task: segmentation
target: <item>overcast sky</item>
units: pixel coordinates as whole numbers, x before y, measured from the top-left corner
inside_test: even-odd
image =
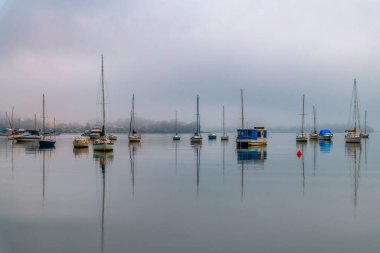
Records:
[[[132,94],[135,93],[137,117],[149,118],[154,120],[173,119],[177,109],[179,121],[191,121],[195,119],[196,95],[199,93],[202,125],[207,127],[221,124],[223,103],[226,108],[227,126],[232,127],[239,124],[240,88],[244,88],[246,117],[249,123],[268,126],[300,124],[302,93],[306,94],[306,105],[307,121],[311,123],[312,105],[316,105],[319,123],[347,123],[354,76],[358,81],[359,98],[363,112],[368,109],[368,124],[379,130],[380,124],[380,47],[380,1],[372,0],[298,0],[133,0],[38,0],[32,1],[0,0],[0,105],[1,117],[14,106],[17,114],[26,117],[41,112],[41,94],[46,93],[49,114],[54,116],[60,121],[85,123],[96,118],[96,104],[100,75],[100,55],[104,53],[105,69],[105,79],[111,105],[111,120],[129,117]]]

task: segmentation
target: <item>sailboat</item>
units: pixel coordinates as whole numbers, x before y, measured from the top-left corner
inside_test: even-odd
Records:
[[[267,130],[263,127],[246,128],[245,130],[244,125],[244,110],[243,95],[243,91],[241,88],[241,128],[237,130],[237,135],[236,140],[237,148],[247,148],[251,146],[260,146],[267,145]]]
[[[296,139],[297,142],[307,142],[307,136],[305,132],[304,131],[304,109],[305,99],[305,95],[303,95],[302,112],[301,130],[301,132],[297,134]]]
[[[202,135],[200,133],[200,123],[199,106],[199,95],[197,95],[197,111],[196,118],[197,116],[196,125],[196,130],[194,134],[190,139],[192,143],[201,143],[202,141]]]
[[[182,139],[180,138],[182,137],[178,135],[178,131],[177,126],[178,128],[177,124],[178,126],[177,119],[177,110],[175,113],[175,136],[174,134],[173,139],[174,141]]]
[[[221,141],[227,141],[229,140],[229,136],[226,134],[225,127],[225,115],[224,104],[223,107],[223,135],[221,137]]]
[[[46,137],[45,134],[45,98],[44,93],[43,96],[43,115],[42,136],[40,140],[39,141],[39,148],[42,149],[54,148],[55,146],[56,141],[52,139],[52,138],[50,135]]]
[[[364,138],[368,138],[369,136],[369,134],[367,132],[367,111],[365,111],[365,120],[364,124],[365,122],[364,126],[365,124],[364,133],[361,133],[361,137]]]
[[[360,143],[361,141],[360,127],[359,110],[359,105],[358,101],[357,94],[356,77],[354,80],[353,95],[353,110],[353,119],[354,125],[352,129],[346,130],[346,132],[345,139],[346,143]]]
[[[104,70],[103,59],[103,55],[101,55],[101,81],[102,101],[102,126],[100,134],[100,137],[94,141],[93,146],[93,150],[96,151],[100,151],[104,152],[113,151],[113,143],[106,135],[105,116],[106,118],[105,111],[105,102],[104,81]]]
[[[316,110],[314,105],[313,108],[313,131],[309,133],[309,139],[312,140],[316,140],[318,139],[318,135],[316,123]]]
[[[129,135],[128,133],[129,142],[140,142],[141,140],[141,135],[136,133],[135,129],[135,125],[134,127],[135,122],[134,103],[134,95],[133,93],[132,102],[132,108],[131,113],[130,126]]]

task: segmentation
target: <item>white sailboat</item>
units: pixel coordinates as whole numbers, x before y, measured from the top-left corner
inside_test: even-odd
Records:
[[[175,141],[179,141],[181,138],[180,134],[179,136],[178,133],[178,129],[177,114],[177,110],[175,113],[175,134],[172,139]]]
[[[221,141],[227,141],[229,140],[229,136],[226,134],[225,127],[225,115],[224,104],[223,107],[223,135],[221,137]]]
[[[361,136],[360,125],[359,110],[359,106],[357,94],[356,78],[354,79],[353,96],[353,120],[354,124],[352,129],[346,130],[345,141],[347,143],[361,143]]]
[[[136,132],[135,129],[135,124],[134,101],[134,95],[133,93],[132,102],[131,118],[130,121],[130,128],[128,136],[129,142],[140,142],[141,140],[141,135]]]
[[[296,139],[297,142],[307,142],[307,136],[305,132],[304,131],[304,109],[305,99],[305,95],[303,95],[302,112],[301,128],[301,132],[297,134]]]
[[[309,139],[312,140],[316,140],[318,139],[318,135],[316,123],[316,109],[314,105],[313,108],[313,131],[309,133]]]
[[[96,151],[100,151],[104,152],[113,151],[113,143],[106,135],[105,116],[106,118],[105,107],[105,102],[104,81],[104,72],[103,59],[103,55],[101,55],[101,81],[102,101],[102,127],[100,135],[100,137],[94,141],[93,146],[93,150]]]
[[[202,135],[200,133],[200,123],[199,106],[199,95],[197,95],[197,111],[196,118],[197,116],[196,126],[196,130],[194,134],[191,138],[190,141],[193,143],[201,143],[202,141]]]

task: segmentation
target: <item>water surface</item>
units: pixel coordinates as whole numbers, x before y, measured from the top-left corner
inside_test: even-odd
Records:
[[[249,150],[236,150],[231,133],[229,143],[204,140],[203,145],[190,145],[190,135],[183,135],[181,141],[173,142],[170,135],[144,135],[141,144],[129,145],[126,135],[119,135],[113,154],[93,153],[92,149],[75,151],[72,147],[73,135],[64,135],[57,137],[56,149],[49,151],[38,150],[35,145],[13,143],[0,138],[0,252],[165,252],[374,252],[378,252],[380,229],[380,158],[375,145],[380,142],[380,135],[374,134],[360,145],[345,145],[343,134],[336,134],[332,143],[310,142],[304,145],[296,145],[294,134],[270,134],[268,147]],[[299,149],[304,153],[299,159],[296,154]]]

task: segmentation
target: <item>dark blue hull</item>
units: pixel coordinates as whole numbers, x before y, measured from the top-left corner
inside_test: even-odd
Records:
[[[44,149],[55,148],[55,145],[56,141],[50,140],[40,140],[39,143],[39,147],[40,149]]]

